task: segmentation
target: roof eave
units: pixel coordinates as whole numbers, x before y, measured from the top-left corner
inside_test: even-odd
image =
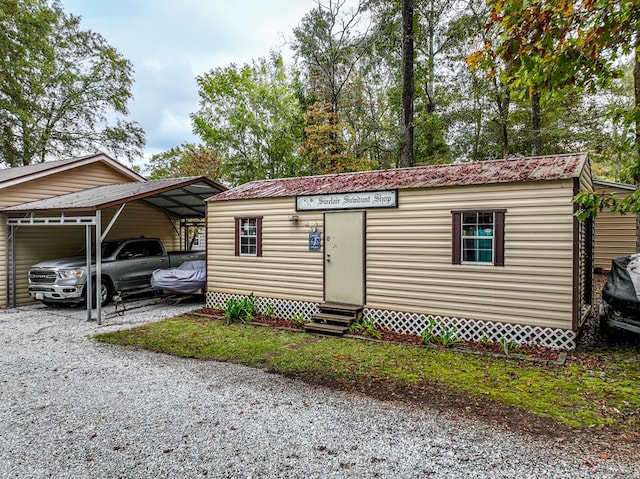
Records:
[[[11,179],[4,182],[0,182],[0,190],[41,178],[73,169],[80,166],[97,162],[103,162],[108,164],[113,168],[128,177],[137,182],[142,182],[147,181],[143,176],[125,166],[103,153],[96,153],[96,154],[84,156],[68,162],[63,165],[46,169],[41,171],[35,172]]]

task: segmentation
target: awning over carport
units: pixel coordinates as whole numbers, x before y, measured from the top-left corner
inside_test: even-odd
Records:
[[[86,225],[86,241],[87,265],[91,263],[91,227],[95,227],[96,279],[101,275],[101,243],[115,222],[127,203],[140,202],[165,212],[168,216],[180,219],[205,218],[205,199],[226,190],[225,187],[206,177],[201,176],[107,185],[4,208],[1,211],[7,214],[7,244],[11,243],[12,258],[5,257],[8,265],[11,260],[13,296],[12,303],[15,307],[15,228],[19,226],[40,225]],[[101,211],[107,208],[121,206],[105,230],[101,232]],[[87,319],[91,319],[91,295],[87,293]],[[101,305],[97,300],[96,309],[98,325],[101,323]],[[86,288],[92,289],[91,274]],[[7,284],[9,284],[9,268],[7,268]]]

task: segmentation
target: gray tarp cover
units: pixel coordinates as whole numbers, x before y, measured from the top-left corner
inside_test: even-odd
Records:
[[[626,316],[634,318],[640,316],[640,254],[636,254],[629,256],[621,257],[613,260],[611,270],[609,274],[607,282],[603,290],[602,295],[605,302],[615,310]]]
[[[176,268],[155,270],[152,275],[151,282],[152,287],[158,290],[169,290],[182,293],[190,293],[198,290],[204,288],[206,279],[205,268],[206,261],[202,260],[196,260],[194,261],[186,261]]]

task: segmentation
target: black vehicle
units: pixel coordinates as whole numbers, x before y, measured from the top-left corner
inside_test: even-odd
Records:
[[[599,317],[602,326],[610,326],[627,330],[640,334],[640,254],[635,254],[614,259],[607,281],[602,292],[603,303],[599,306]]]

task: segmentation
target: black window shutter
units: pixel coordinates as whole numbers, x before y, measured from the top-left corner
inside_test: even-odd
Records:
[[[495,223],[494,228],[495,233],[494,238],[495,246],[495,252],[494,265],[499,266],[504,266],[504,239],[505,217],[505,212],[499,211],[494,214],[494,218]]]
[[[452,215],[452,264],[461,264],[461,212],[453,212]]]
[[[235,223],[235,241],[234,252],[235,256],[240,256],[240,226],[241,220],[240,218],[236,218],[234,219]]]
[[[256,227],[257,235],[256,239],[257,243],[257,248],[256,255],[259,257],[263,256],[262,255],[262,217],[258,217],[257,219],[256,217]]]

